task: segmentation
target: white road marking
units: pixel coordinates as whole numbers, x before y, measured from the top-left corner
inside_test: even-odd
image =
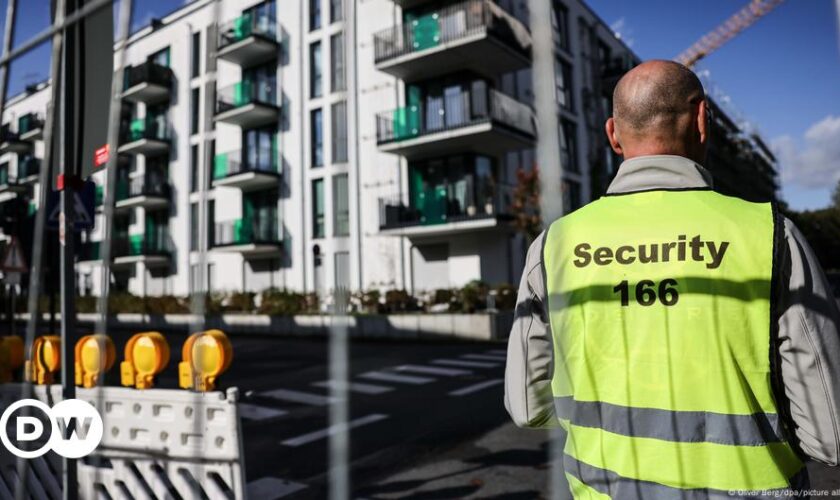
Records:
[[[450,376],[455,376],[471,374],[472,372],[468,370],[463,370],[451,368],[435,367],[430,366],[414,365],[402,365],[395,367],[395,370],[413,372],[431,375]]]
[[[339,431],[343,426],[336,424],[323,429],[285,440],[280,443],[286,446],[295,447],[300,446],[323,439]],[[380,421],[388,418],[388,415],[380,414],[372,414],[347,422],[346,428],[350,429]]]
[[[258,395],[275,399],[304,404],[318,406],[326,406],[332,402],[332,398],[327,396],[285,389],[277,389],[258,393]]]
[[[497,355],[477,354],[466,354],[461,356],[462,358],[483,361],[492,361],[501,362],[506,361],[506,356]]]
[[[287,414],[287,412],[283,410],[247,403],[239,403],[238,406],[240,416],[245,419],[259,421],[277,417]]]
[[[380,371],[373,371],[361,374],[359,377],[368,379],[388,382],[418,385],[429,383],[435,381],[435,379],[426,377],[413,376]]]
[[[432,361],[432,363],[442,365],[461,367],[468,368],[491,368],[499,366],[499,362],[487,362],[471,361],[456,359],[437,359]]]
[[[275,500],[294,493],[306,488],[305,484],[284,480],[274,477],[264,477],[249,482],[246,486],[247,494],[247,498],[256,498],[268,500]]]
[[[364,394],[376,395],[391,391],[393,387],[356,382],[348,382],[348,390],[352,392],[356,392]],[[338,381],[326,380],[327,381],[316,382],[312,384],[314,386],[328,388],[336,387],[340,385],[336,382]]]
[[[503,383],[503,379],[494,379],[479,383],[459,389],[449,392],[449,396],[463,396]]]

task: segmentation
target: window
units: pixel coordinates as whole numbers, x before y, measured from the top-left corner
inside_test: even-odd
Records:
[[[556,45],[560,48],[567,51],[569,50],[568,12],[568,10],[565,6],[558,2],[554,2],[553,15],[552,20],[554,39]]]
[[[322,96],[322,76],[321,53],[321,42],[315,42],[310,45],[310,97],[314,98]]]
[[[315,167],[319,167],[324,164],[323,145],[323,134],[322,113],[322,109],[316,109],[311,111],[311,135],[310,139],[311,145],[311,151],[310,158],[311,166]]]
[[[323,238],[325,235],[325,207],[323,179],[315,179],[312,184],[312,190],[313,210],[312,214],[313,220],[313,238]]]
[[[246,166],[250,169],[268,172],[277,172],[276,143],[276,130],[271,127],[266,128],[244,130],[242,142],[244,149],[242,158]]]
[[[563,180],[563,209],[564,213],[572,212],[581,206],[581,196],[580,184],[574,181],[568,180]]]
[[[321,27],[321,5],[320,0],[309,0],[309,13],[310,31],[318,29]]]
[[[572,102],[572,69],[570,65],[557,58],[555,66],[555,74],[556,98],[559,104],[564,108],[571,111],[573,109]]]
[[[265,64],[260,66],[249,68],[243,71],[243,82],[250,87],[251,94],[248,99],[249,102],[255,101],[268,104],[278,104],[276,92],[277,84],[276,64]]]
[[[162,66],[169,67],[170,63],[170,51],[169,47],[167,47],[151,55],[148,59],[154,63]]]
[[[335,287],[338,289],[350,289],[350,256],[349,252],[336,252],[334,256]]]
[[[343,19],[343,0],[330,0],[330,19],[332,23],[339,21]]]
[[[335,92],[345,90],[346,86],[344,43],[343,32],[332,36],[330,40],[331,72],[331,91]]]
[[[199,251],[199,203],[190,203],[190,249],[193,251]]]
[[[562,120],[561,127],[561,135],[560,139],[561,153],[561,167],[567,171],[578,172],[579,170],[577,161],[576,140],[576,136],[575,125],[570,121],[566,120]]]
[[[198,145],[192,145],[190,153],[190,164],[191,168],[190,181],[190,191],[194,192],[198,191],[199,183],[199,177],[198,179],[199,168]]]
[[[346,102],[342,101],[332,105],[331,118],[332,148],[332,163],[338,163],[347,162],[348,158],[347,118],[346,114]]]
[[[191,92],[191,117],[190,126],[191,134],[196,134],[199,130],[199,110],[200,106],[199,95],[199,88],[193,88]]]
[[[334,236],[349,236],[349,203],[348,178],[347,174],[333,176],[333,187],[332,191],[333,197],[333,224]]]
[[[196,78],[200,73],[200,61],[201,57],[200,42],[200,32],[195,32],[192,36],[192,58],[191,77]]]

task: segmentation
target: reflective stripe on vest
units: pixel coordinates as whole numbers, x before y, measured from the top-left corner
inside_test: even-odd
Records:
[[[546,233],[543,252],[555,362],[552,384],[557,415],[568,434],[565,450],[573,490],[608,495],[631,492],[640,485],[655,498],[674,498],[681,490],[690,498],[716,491],[785,489],[803,466],[787,441],[776,406],[770,380],[771,301],[774,263],[775,215],[770,204],[756,204],[704,190],[654,191],[604,197],[555,222]]]

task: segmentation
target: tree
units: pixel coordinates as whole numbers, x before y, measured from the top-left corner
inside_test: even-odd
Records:
[[[514,218],[513,224],[516,229],[525,236],[529,243],[537,237],[542,230],[542,224],[540,210],[540,181],[538,168],[535,166],[528,170],[521,168],[516,171],[517,182],[513,194],[510,210]]]
[[[836,185],[832,195],[832,207],[836,210],[840,210],[840,180],[838,180],[837,185]]]

